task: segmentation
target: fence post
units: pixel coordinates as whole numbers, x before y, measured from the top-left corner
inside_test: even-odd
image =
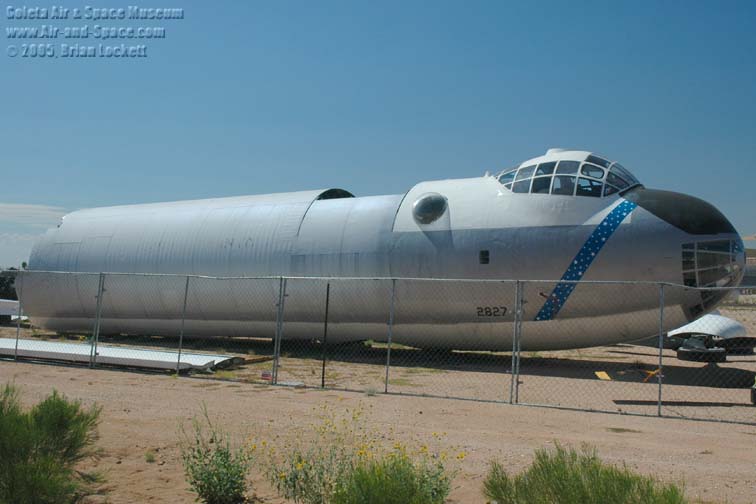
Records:
[[[21,318],[23,313],[22,308],[22,301],[23,279],[20,286],[17,290],[18,297],[17,317],[16,332],[16,336],[14,352],[14,361],[17,361],[20,332]],[[22,274],[17,274],[14,279],[14,283],[23,276]]]
[[[102,304],[102,300],[104,292],[104,286],[105,274],[100,272],[99,276],[96,308],[95,320],[91,342],[90,351],[90,363],[89,367],[92,368],[96,364],[97,344],[99,336]]]
[[[326,358],[327,360],[327,343],[328,321],[329,308],[330,290],[330,282],[327,282],[325,305],[324,326],[324,330],[322,344],[322,359],[321,382],[321,388],[325,388]]]
[[[659,310],[659,333],[658,338],[659,352],[658,373],[657,371],[658,387],[657,416],[662,416],[662,393],[663,375],[662,371],[663,365],[663,350],[664,328],[664,307],[665,303],[664,296],[664,284],[660,283],[659,286],[659,299],[660,303]]]
[[[287,279],[283,277],[280,277],[279,282],[279,297],[277,307],[276,326],[274,344],[274,355],[272,379],[272,384],[277,384],[281,342],[283,326],[284,300],[285,300],[286,294]]]
[[[522,325],[523,311],[523,297],[524,283],[517,280],[518,288],[516,300],[515,327],[515,339],[516,343],[515,350],[515,370],[514,381],[515,385],[514,396],[514,402],[515,404],[519,402],[519,386],[520,382],[519,378],[520,374],[521,350]]]
[[[187,274],[185,285],[185,290],[184,294],[183,303],[181,323],[179,341],[177,361],[176,368],[176,374],[178,375],[180,371],[180,366],[183,343],[184,334],[187,303],[189,287],[190,278]]]
[[[395,301],[396,279],[392,279],[392,283],[390,307],[389,320],[388,324],[387,345],[386,367],[385,374],[385,384],[384,393],[388,393],[389,379],[390,362],[392,338],[395,310]]]
[[[516,370],[516,363],[518,326],[518,302],[520,295],[520,290],[521,286],[519,280],[515,282],[515,289],[513,313],[514,313],[513,323],[512,346],[511,364],[510,371],[510,382],[509,403],[513,405],[515,382],[516,378],[515,374]]]

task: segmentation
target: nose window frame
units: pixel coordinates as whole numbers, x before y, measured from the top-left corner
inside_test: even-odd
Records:
[[[565,159],[531,164],[518,168],[506,170],[497,176],[497,180],[508,190],[517,194],[540,194],[605,198],[624,193],[641,184],[630,172],[621,165],[591,154],[584,161]],[[573,191],[568,192],[570,184]]]

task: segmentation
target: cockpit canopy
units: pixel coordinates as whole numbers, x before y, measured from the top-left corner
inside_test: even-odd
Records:
[[[550,150],[547,155],[524,163],[518,168],[506,170],[498,176],[499,182],[512,192],[517,193],[546,194],[572,196],[605,197],[631,188],[641,184],[630,172],[618,163],[609,161],[593,154],[579,151],[570,151]]]

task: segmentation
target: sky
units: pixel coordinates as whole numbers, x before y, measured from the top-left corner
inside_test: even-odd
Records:
[[[404,193],[418,181],[476,176],[504,169],[556,147],[592,150],[624,164],[648,187],[679,191],[702,198],[720,208],[743,236],[756,233],[756,57],[756,2],[673,1],[579,2],[244,1],[161,3],[141,7],[183,7],[184,20],[17,20],[2,11],[3,38],[0,73],[0,266],[13,266],[27,259],[34,240],[66,212],[87,207],[338,187],[363,195]],[[166,38],[145,40],[49,40],[60,55],[61,43],[147,45],[147,58],[54,58],[8,57],[8,28],[46,24],[58,27],[165,27]],[[127,7],[127,2],[101,2],[96,7]],[[84,9],[87,4],[63,1],[64,7]],[[10,3],[2,5],[48,7],[52,4]]]

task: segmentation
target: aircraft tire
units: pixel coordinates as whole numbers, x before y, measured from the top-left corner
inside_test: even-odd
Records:
[[[716,362],[726,362],[727,352],[724,348],[715,347],[706,349],[690,348],[680,347],[677,351],[677,358],[684,361],[701,362],[705,362],[709,363]]]

